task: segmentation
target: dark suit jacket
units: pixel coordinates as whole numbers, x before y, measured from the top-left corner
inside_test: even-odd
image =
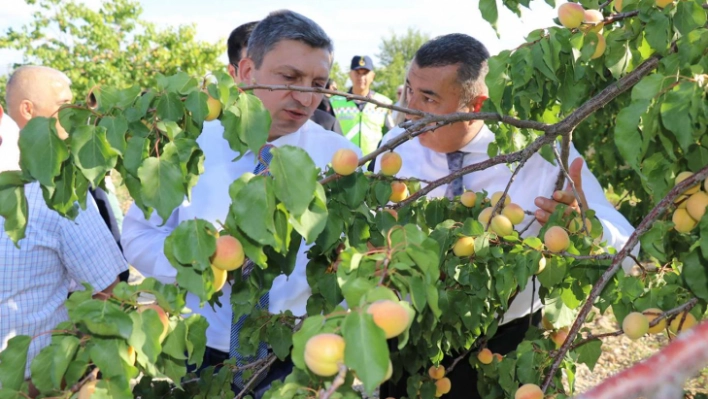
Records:
[[[336,118],[328,113],[317,108],[310,119],[324,128],[328,130],[333,131],[337,133],[342,134],[341,126]]]

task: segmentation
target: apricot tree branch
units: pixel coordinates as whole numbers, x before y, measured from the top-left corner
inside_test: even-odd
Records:
[[[653,327],[661,323],[661,321],[669,318],[674,315],[681,313],[685,310],[688,310],[695,306],[698,302],[698,298],[694,298],[675,308],[660,314],[649,323],[649,327]],[[585,339],[571,345],[570,350],[573,350],[593,340],[613,336],[619,336],[625,332],[621,329],[608,333],[598,334],[588,334]]]
[[[591,310],[595,301],[613,276],[621,266],[622,262],[639,242],[639,237],[648,231],[655,220],[664,213],[667,208],[672,205],[675,198],[685,191],[685,190],[708,177],[708,165],[696,172],[696,173],[675,186],[647,215],[631,235],[623,247],[614,257],[610,266],[602,275],[592,289],[586,301],[583,305],[575,321],[568,332],[568,337],[559,349],[549,370],[542,385],[544,392],[549,386],[565,355],[570,348],[572,341],[578,333],[584,321]]]
[[[525,164],[528,158],[523,158],[519,163],[512,174],[501,196],[497,202],[493,207],[492,211],[490,215],[490,220],[485,227],[485,231],[488,230],[491,225],[491,220],[497,212],[501,213],[500,209],[506,198],[511,185],[515,179],[518,173]]]
[[[448,184],[460,176],[477,171],[486,169],[492,166],[503,163],[512,163],[527,159],[539,150],[543,145],[553,141],[555,136],[547,135],[540,136],[526,148],[516,152],[500,155],[462,168],[454,172],[449,175],[435,181],[418,191],[406,199],[393,206],[394,209],[408,204],[425,195],[434,189],[444,184]]]
[[[559,171],[554,191],[563,190],[563,183],[565,182],[566,174],[563,169],[568,170],[569,164],[568,165],[569,160],[570,146],[572,142],[572,130],[569,135],[562,138],[561,151],[560,160],[561,158],[562,162],[560,162],[561,168]]]
[[[266,372],[269,368],[275,361],[277,358],[274,353],[270,353],[266,358],[264,362],[263,367],[255,371],[249,381],[245,384],[243,389],[241,391],[234,399],[241,399],[250,392],[250,389],[255,386],[259,376],[264,372]]]

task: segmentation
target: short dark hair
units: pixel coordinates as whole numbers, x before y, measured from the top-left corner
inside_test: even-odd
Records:
[[[258,23],[258,20],[240,25],[232,31],[227,41],[227,52],[229,60],[229,63],[237,67],[241,59],[241,54],[243,49],[247,48],[248,42],[253,31]]]
[[[331,40],[320,26],[310,19],[300,14],[287,10],[281,10],[272,12],[255,27],[249,40],[247,53],[249,58],[253,60],[256,68],[260,68],[266,54],[279,42],[283,40],[292,40],[299,41],[306,44],[315,49],[326,49],[330,54],[333,53],[333,45]]]
[[[484,80],[488,71],[487,61],[490,55],[486,47],[480,42],[469,35],[456,33],[437,37],[421,46],[415,55],[414,61],[420,68],[433,67],[442,67],[452,65],[459,65],[457,73],[457,79],[463,90],[462,102],[467,103],[480,93],[484,85]]]

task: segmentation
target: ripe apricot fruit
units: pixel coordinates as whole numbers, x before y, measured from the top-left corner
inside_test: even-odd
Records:
[[[566,231],[562,227],[558,226],[552,226],[545,232],[544,237],[544,243],[550,252],[559,253],[567,250],[570,245],[569,237]]]
[[[501,198],[503,194],[503,192],[496,192],[492,195],[491,200],[491,206],[493,207],[498,203]],[[510,204],[511,200],[511,196],[507,194],[502,205],[502,206],[506,206]]]
[[[689,329],[694,326],[697,322],[696,318],[690,313],[681,313],[674,317],[669,326],[669,329],[672,333],[677,334],[682,331]],[[685,319],[683,318],[685,314]],[[678,329],[680,325],[680,330]]]
[[[588,25],[587,31],[597,33],[599,34],[603,28],[603,23],[604,17],[602,13],[597,10],[592,9],[590,10],[584,10],[584,16],[583,23]]]
[[[381,161],[381,173],[388,176],[393,176],[400,171],[402,164],[402,160],[399,154],[394,152],[388,152],[382,156]]]
[[[460,202],[465,206],[469,208],[474,206],[476,202],[476,193],[471,191],[467,191],[462,194],[460,198]]]
[[[491,364],[494,358],[494,356],[492,352],[487,348],[483,348],[478,354],[477,357],[481,364]]]
[[[518,205],[514,203],[511,203],[505,207],[502,211],[502,215],[503,215],[509,219],[513,225],[517,225],[523,222],[525,215],[524,210]]]
[[[513,231],[513,225],[507,217],[503,215],[495,215],[492,219],[491,224],[491,228],[497,235],[502,237],[511,235]]]
[[[314,336],[309,339],[305,346],[304,360],[307,366],[314,374],[325,377],[333,376],[338,373],[339,364],[343,362],[344,358],[345,341],[341,336],[330,333],[323,333]]]
[[[396,203],[400,202],[407,198],[409,194],[407,186],[403,182],[397,181],[393,181],[391,185],[392,192],[389,199],[391,202]]]
[[[490,207],[482,210],[478,216],[478,221],[485,227],[489,224],[491,217],[491,216],[493,209],[494,208]]]
[[[675,186],[682,182],[693,175],[693,173],[688,171],[685,171],[680,173],[676,176],[674,186]],[[700,187],[699,183],[696,184],[690,187],[683,192],[684,195],[688,195],[693,194],[699,191]]]
[[[453,247],[453,252],[455,256],[462,257],[468,257],[474,254],[475,249],[474,246],[474,237],[464,236],[459,238]]]
[[[514,399],[543,399],[543,392],[539,386],[535,384],[529,383],[521,386],[515,393]]]
[[[410,317],[408,311],[396,301],[388,300],[379,300],[374,302],[367,307],[367,312],[373,316],[374,323],[383,330],[387,339],[395,337],[401,334],[408,327]]]
[[[637,340],[646,334],[649,330],[649,322],[647,318],[641,313],[637,312],[632,312],[625,317],[622,322],[622,329],[627,337],[633,340]]]
[[[227,280],[228,272],[225,270],[217,268],[212,265],[212,270],[214,274],[214,280],[213,284],[214,288],[217,292],[221,290],[225,284]]]
[[[584,19],[584,8],[580,4],[574,3],[564,3],[559,7],[558,12],[558,18],[562,25],[567,28],[570,29],[578,28],[582,23]]]
[[[451,382],[447,376],[436,381],[435,380],[436,390],[435,397],[440,397],[445,394],[449,393],[451,389]]]
[[[444,377],[445,373],[445,367],[441,365],[437,365],[439,366],[431,366],[428,371],[429,376],[434,380],[438,380]]]
[[[674,211],[672,217],[672,221],[676,230],[681,233],[688,233],[696,227],[698,222],[691,217],[687,210],[688,209],[679,208]]]
[[[232,236],[225,235],[217,238],[216,243],[216,249],[211,259],[211,264],[216,268],[226,271],[230,271],[238,269],[243,265],[245,257],[242,245],[239,240]]]
[[[651,308],[645,310],[642,312],[647,319],[649,323],[650,323],[660,315],[664,312],[660,309],[656,308]],[[659,323],[652,327],[649,326],[648,333],[652,334],[656,334],[664,331],[667,325],[666,319],[662,319]]]
[[[696,221],[700,221],[705,213],[708,205],[708,195],[704,192],[700,191],[691,195],[686,202],[686,209],[692,219]]]
[[[336,173],[345,176],[352,174],[357,169],[358,165],[358,157],[356,153],[352,150],[348,149],[339,149],[334,154],[331,161],[333,169]]]
[[[214,120],[220,116],[222,109],[222,105],[220,101],[214,98],[207,94],[208,95],[207,102],[208,112],[205,117],[205,121],[210,121]]]
[[[96,386],[98,382],[97,380],[93,380],[87,382],[82,385],[80,391],[79,389],[78,399],[89,399],[93,394],[95,390]]]

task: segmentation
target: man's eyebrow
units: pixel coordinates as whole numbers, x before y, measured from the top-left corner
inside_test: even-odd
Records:
[[[301,70],[291,65],[282,65],[275,69],[279,71],[287,70],[292,73],[298,76],[300,76],[304,75],[304,71]]]
[[[432,96],[439,98],[440,98],[439,93],[438,95],[435,91],[428,89],[419,89],[419,91],[427,95]],[[409,79],[406,79],[406,83],[410,88],[410,83]]]

